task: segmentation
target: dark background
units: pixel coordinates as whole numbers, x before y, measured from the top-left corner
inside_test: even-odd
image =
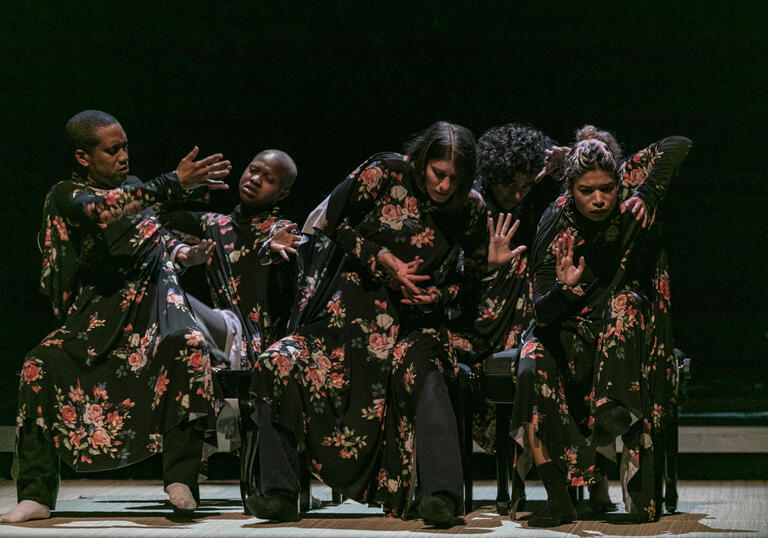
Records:
[[[571,3],[481,2],[482,8],[424,1],[416,5],[375,2],[281,2],[278,7],[255,2],[163,4],[144,8],[112,2],[3,2],[0,29],[1,60],[0,173],[2,196],[0,347],[0,425],[14,423],[17,378],[24,354],[55,326],[47,300],[37,293],[40,259],[36,244],[44,195],[54,183],[67,177],[69,158],[63,144],[63,125],[72,115],[86,108],[102,109],[118,117],[129,136],[132,172],[145,179],[172,169],[195,143],[205,154],[220,151],[233,161],[233,183],[257,150],[275,146],[294,155],[300,174],[289,204],[292,216],[299,220],[369,153],[399,148],[410,135],[440,118],[464,124],[480,136],[487,128],[510,121],[532,123],[560,142],[569,143],[576,128],[588,122],[613,131],[629,153],[671,133],[689,136],[695,145],[667,197],[665,209],[671,260],[674,319],[678,345],[694,357],[694,370],[686,405],[695,410],[768,410],[768,315],[765,307],[766,151],[768,56],[768,9],[764,3],[726,3],[718,9],[697,3],[593,5],[580,11]],[[229,211],[235,192],[215,195],[214,207]]]

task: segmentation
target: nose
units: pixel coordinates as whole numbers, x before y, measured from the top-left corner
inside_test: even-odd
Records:
[[[255,185],[260,186],[261,180],[261,174],[257,172],[258,173],[253,174],[251,178],[251,180]]]
[[[605,201],[601,193],[598,191],[593,202],[594,206],[600,208],[604,206],[605,205]]]
[[[446,177],[447,178],[444,178],[438,183],[437,190],[440,194],[443,194],[449,191],[451,182],[450,178]]]
[[[127,148],[121,148],[119,153],[118,158],[120,162],[123,162],[128,160],[128,152]]]

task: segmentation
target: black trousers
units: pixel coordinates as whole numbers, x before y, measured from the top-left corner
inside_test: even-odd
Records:
[[[60,460],[54,449],[52,440],[33,421],[25,421],[19,432],[15,461],[16,472],[17,500],[33,500],[54,510],[58,493],[60,474]],[[198,487],[198,478],[201,464],[203,441],[203,433],[188,422],[184,421],[167,432],[164,437],[163,460],[163,478],[164,486],[177,482],[188,485],[192,491],[195,498],[199,500]]]
[[[463,475],[460,449],[455,416],[451,404],[447,386],[440,372],[431,372],[426,379],[419,398],[415,420],[416,457],[421,491],[426,494],[446,493],[460,500],[463,492]],[[292,497],[297,496],[299,491],[299,458],[296,443],[291,433],[275,426],[271,420],[272,410],[270,405],[260,401],[258,405],[259,451],[259,465],[262,494],[280,494]]]

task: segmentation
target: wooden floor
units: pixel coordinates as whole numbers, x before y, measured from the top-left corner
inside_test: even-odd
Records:
[[[528,529],[525,523],[526,513],[519,514],[520,520],[514,521],[494,513],[495,483],[476,482],[474,495],[478,500],[474,511],[465,517],[466,525],[444,530],[427,527],[420,520],[406,521],[382,517],[381,511],[349,501],[337,506],[324,506],[305,513],[301,522],[273,525],[242,513],[238,485],[234,482],[206,482],[201,486],[202,504],[197,518],[190,522],[175,521],[164,501],[161,484],[154,481],[73,480],[62,483],[57,507],[51,519],[20,524],[0,524],[0,536],[165,536],[180,537],[203,536],[401,536],[412,534],[507,536],[720,536],[768,537],[768,482],[757,481],[725,482],[681,482],[679,513],[665,516],[657,523],[639,525],[623,523],[621,512],[616,512],[599,521],[580,521],[550,530]],[[15,505],[15,488],[12,482],[0,481],[0,513]],[[527,485],[529,508],[542,507],[545,493],[540,483],[532,482]],[[330,500],[330,490],[318,484],[313,489],[313,495],[321,500]],[[611,496],[615,502],[621,499],[619,484],[611,484]]]

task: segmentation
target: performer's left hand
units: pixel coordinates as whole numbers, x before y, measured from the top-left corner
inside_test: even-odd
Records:
[[[300,241],[301,237],[290,232],[297,229],[297,224],[292,223],[275,233],[270,242],[270,249],[274,252],[278,253],[281,257],[287,261],[289,260],[289,254],[296,254],[296,247]]]
[[[201,264],[207,262],[211,256],[215,247],[215,241],[208,239],[204,239],[198,244],[190,246],[183,246],[177,251],[176,259],[182,266],[189,267]]]

